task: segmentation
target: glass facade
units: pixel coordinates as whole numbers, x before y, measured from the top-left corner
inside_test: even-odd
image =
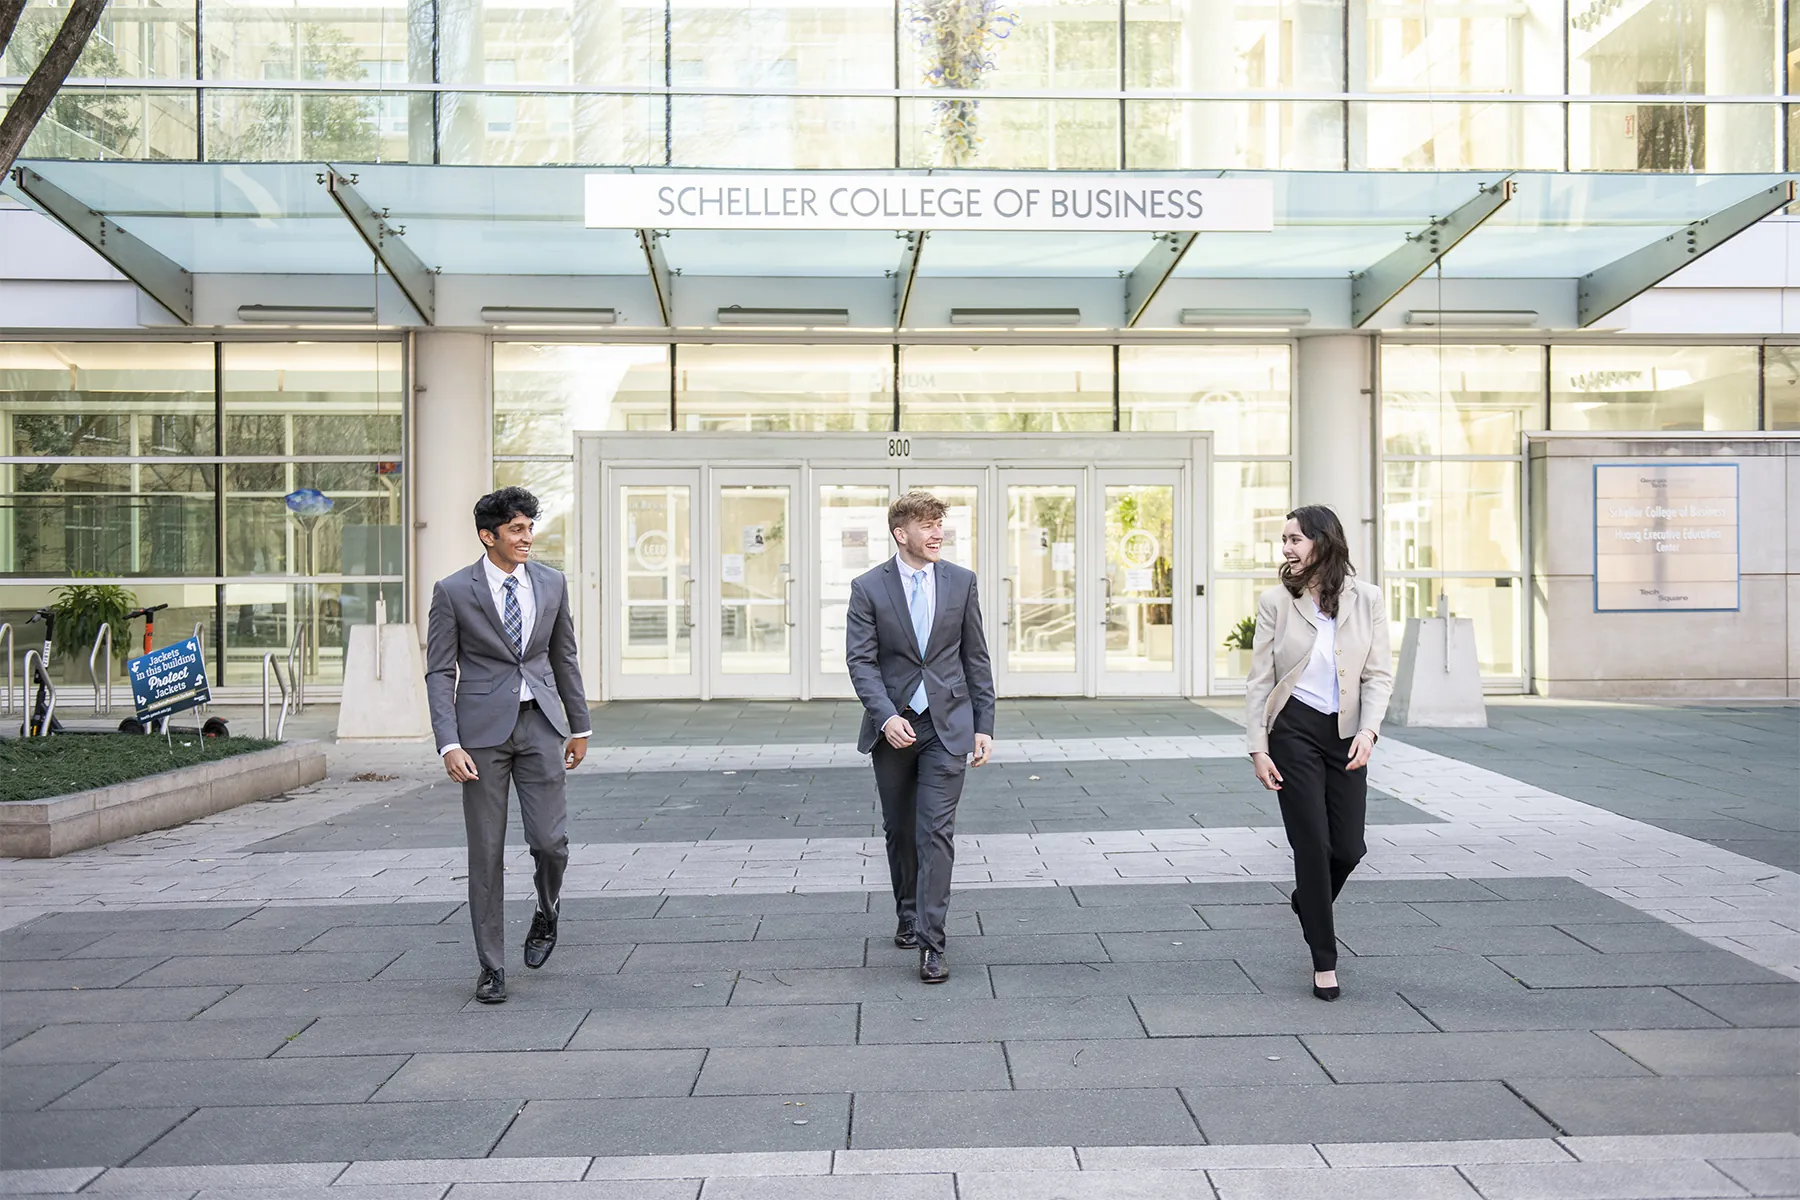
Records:
[[[1552,429],[1605,432],[1624,431],[1718,431],[1753,430],[1760,426],[1758,403],[1760,389],[1758,351],[1754,346],[1686,346],[1662,347],[1621,345],[1613,346],[1556,346],[1551,353],[1550,421]]]
[[[779,6],[675,0],[561,0],[525,7],[480,0],[379,0],[349,8],[228,0],[118,0],[27,149],[27,157],[804,168],[1549,170],[1735,172],[1781,170],[1793,132],[1781,101],[1795,89],[1775,5],[1762,0],[1522,0],[1500,5],[1323,0],[1058,0],[1016,9],[805,0]],[[51,0],[30,0],[0,69],[0,105],[20,85],[66,10]],[[936,99],[938,88],[992,93]]]
[[[399,343],[0,343],[0,581],[0,617],[18,624],[68,582],[116,582],[130,589],[141,604],[168,603],[174,612],[159,614],[159,642],[202,624],[214,680],[227,685],[256,683],[263,653],[288,650],[297,621],[308,629],[308,679],[337,682],[350,625],[372,621],[378,591],[398,614],[404,580],[402,358]],[[296,517],[284,497],[310,487],[333,501],[322,517]]]

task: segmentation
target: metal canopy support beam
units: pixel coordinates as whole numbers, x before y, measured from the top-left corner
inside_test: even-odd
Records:
[[[1797,184],[1790,178],[1712,215],[1689,224],[1678,232],[1605,265],[1580,278],[1577,289],[1579,327],[1587,327],[1754,224],[1795,201]]]
[[[672,326],[673,308],[672,281],[673,276],[660,246],[662,234],[656,230],[638,229],[637,235],[646,259],[647,267],[661,316],[661,324],[666,327]]]
[[[346,175],[328,165],[321,179],[335,203],[350,221],[376,258],[394,280],[426,325],[435,325],[435,272],[424,264],[403,240],[404,227],[392,225],[387,209],[376,211],[355,189],[356,176]]]
[[[48,214],[85,243],[185,325],[194,323],[193,274],[101,214],[27,167],[19,167],[12,173],[19,188]]]
[[[1151,251],[1126,276],[1124,327],[1134,327],[1196,240],[1197,233],[1158,233]]]
[[[905,246],[898,269],[895,273],[895,314],[894,327],[897,331],[905,326],[923,247],[929,235],[928,231],[911,231],[903,234]]]
[[[1425,230],[1407,235],[1407,243],[1369,268],[1352,276],[1352,325],[1359,328],[1511,199],[1516,185],[1510,176],[1494,184],[1483,184],[1478,195],[1445,217],[1433,217]]]

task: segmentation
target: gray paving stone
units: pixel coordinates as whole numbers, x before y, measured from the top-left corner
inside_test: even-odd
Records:
[[[1421,1166],[1381,1168],[1349,1168],[1323,1172],[1286,1169],[1211,1170],[1208,1174],[1219,1200],[1289,1200],[1300,1197],[1316,1200],[1479,1200],[1478,1194],[1452,1167]]]
[[[862,1045],[848,1046],[720,1048],[708,1052],[694,1095],[763,1095],[792,1092],[807,1093],[856,1092],[861,1097],[884,1091],[928,1092],[1010,1088],[1007,1061],[999,1045]]]
[[[959,887],[953,891],[951,909],[952,913],[966,909],[982,912],[1059,909],[1069,909],[1077,906],[1075,894],[1071,888],[1052,886],[1022,886],[1013,885],[982,887],[977,886]],[[876,893],[873,905],[891,906],[891,895]]]
[[[306,1026],[305,1020],[248,1019],[240,1020],[97,1023],[46,1026],[0,1051],[0,1063],[8,1066],[26,1063],[160,1061],[192,1059],[233,1059],[260,1058],[272,1054]]]
[[[730,1000],[738,977],[736,972],[647,972],[629,976],[592,975],[559,977],[552,967],[540,972],[514,968],[508,971],[509,999],[505,1007],[510,1011],[533,1010],[637,1008],[658,1005],[701,1008],[726,1005]],[[465,1012],[493,1011],[472,999],[473,977],[467,983]]]
[[[1579,954],[1595,951],[1559,927],[1548,925],[1504,925],[1414,928],[1396,927],[1374,929],[1338,930],[1340,946],[1360,957],[1434,955],[1457,953],[1482,955],[1503,954]],[[1620,924],[1582,927],[1627,930],[1665,928],[1658,926]]]
[[[377,1101],[528,1098],[537,1099],[572,1099],[588,1097],[683,1096],[690,1094],[706,1051],[681,1049],[677,1050],[646,1050],[487,1052],[415,1055],[374,1095]]]
[[[1788,1159],[1714,1159],[1712,1165],[1752,1195],[1762,1197],[1792,1196],[1800,1195],[1800,1160]]]
[[[1478,1080],[1498,1080],[1522,1074],[1544,1077],[1609,1077],[1646,1075],[1649,1071],[1597,1035],[1580,1031],[1538,1031],[1328,1035],[1309,1035],[1304,1043],[1336,1081],[1346,1083]]]
[[[35,933],[94,932],[104,935],[123,930],[151,931],[189,929],[223,929],[253,915],[261,905],[188,908],[154,906],[123,910],[114,908],[73,910],[48,914],[31,923],[30,930]]]
[[[74,1192],[99,1174],[103,1168],[91,1167],[28,1169],[0,1172],[0,1195],[12,1196],[31,1195],[60,1195]]]
[[[518,1108],[517,1100],[371,1104],[202,1108],[132,1161],[134,1165],[151,1166],[246,1163],[345,1162],[359,1159],[477,1157],[487,1155]]]
[[[1502,899],[1513,900],[1584,900],[1595,894],[1592,888],[1568,876],[1495,876],[1473,880],[1483,889]]]
[[[265,1017],[307,1017],[341,1015],[372,1016],[399,1014],[444,1014],[456,1012],[469,1002],[473,980],[466,985],[434,981],[363,981],[343,983],[246,984],[225,995],[201,1014],[202,1019]],[[126,998],[160,999],[162,993],[181,989],[139,989],[117,993]]]
[[[437,946],[462,947],[466,956],[474,957],[472,934],[467,925],[460,922],[430,926],[404,925],[348,925],[321,930],[302,947],[309,953],[348,953],[385,951],[397,956],[409,950]],[[510,921],[507,936],[509,943],[516,944],[523,937],[524,925],[514,930]]]
[[[33,932],[28,926],[0,931],[0,962],[51,960],[66,957],[109,936],[98,931]]]
[[[897,923],[890,908],[870,913],[772,915],[763,917],[754,929],[755,940],[762,941],[798,939],[871,938],[891,938]],[[980,935],[981,931],[974,912],[952,912],[947,922],[946,934],[953,939]],[[652,937],[645,941],[663,940]]]
[[[855,1043],[857,1034],[857,1011],[855,1005],[745,1005],[722,1008],[661,1009],[608,1009],[596,1011],[585,1020],[567,1046],[567,1050],[638,1049],[701,1047],[826,1045]]]
[[[1566,1133],[1575,1135],[1773,1132],[1793,1132],[1800,1127],[1800,1090],[1792,1077],[1738,1077],[1556,1080],[1513,1078],[1508,1083]]]
[[[1144,996],[1169,994],[1188,995],[1255,991],[1255,985],[1232,960],[1201,960],[1178,963],[1154,963],[994,966],[992,970],[994,993],[998,998],[1061,996],[1116,995]]]
[[[1782,976],[1725,950],[1710,949],[1686,953],[1609,953],[1594,955],[1552,955],[1496,956],[1493,962],[1532,988],[1589,987],[1625,987],[1658,985],[1781,982]]]
[[[190,1109],[162,1107],[84,1112],[60,1112],[8,1113],[5,1120],[5,1137],[0,1139],[0,1169],[111,1166],[120,1165],[157,1140],[189,1114]]]
[[[434,1016],[428,1022],[406,1015],[361,1017],[337,1016],[319,1018],[279,1051],[281,1058],[445,1052],[561,1050],[587,1015],[585,1010],[513,1011],[510,1002],[503,1006],[483,1006],[485,1011]]]
[[[164,1188],[216,1188],[232,1186],[260,1193],[328,1185],[347,1165],[342,1162],[282,1162],[278,1163],[258,1163],[149,1167],[139,1166],[111,1168],[89,1188],[90,1192],[113,1195],[132,1194],[141,1189]]]
[[[246,919],[245,924],[275,923],[282,924],[291,922],[331,927],[359,925],[372,926],[406,925],[427,926],[446,924],[455,919],[467,922],[466,905],[456,901],[406,901],[390,903],[325,905],[288,905],[272,904],[261,907]],[[458,814],[455,821],[460,828],[461,818]]]
[[[1598,1034],[1661,1076],[1705,1076],[1792,1075],[1800,1072],[1800,1041],[1790,1029],[1730,1029],[1718,1030],[1602,1031]],[[1521,1071],[1535,1075],[1549,1074],[1541,1071]]]
[[[1220,882],[1155,885],[1125,884],[1075,887],[1074,893],[1082,907],[1106,907],[1123,905],[1164,904],[1174,903],[1209,906],[1264,905],[1287,902],[1287,892],[1275,883],[1254,881],[1224,881]]]
[[[456,1185],[449,1194],[457,1200],[695,1200],[703,1186],[701,1180],[658,1180],[651,1181],[613,1182],[603,1181],[581,1182],[469,1183]]]
[[[127,990],[113,989],[50,992],[44,991],[6,993],[0,1004],[0,1024],[9,1027],[38,1026],[67,1023],[135,1021],[184,1021],[208,1010],[230,992],[226,987],[173,988]]]
[[[965,1172],[957,1173],[957,1194],[960,1200],[1090,1200],[1099,1195],[1111,1200],[1211,1200],[1213,1191],[1199,1171],[1163,1170],[1084,1170],[1052,1172],[1040,1171]]]
[[[864,1044],[907,1044],[937,1042],[991,1042],[1059,1038],[1142,1038],[1145,1034],[1128,997],[1091,996],[1014,999],[967,999],[953,1006],[920,1002],[866,1002],[861,1006],[860,1041]]]
[[[1229,1035],[1406,1032],[1430,1032],[1434,1026],[1394,992],[1346,992],[1338,1002],[1322,1003],[1309,995],[1147,995],[1134,998],[1135,1006],[1151,1038]]]
[[[0,991],[8,993],[53,990],[112,988],[124,985],[156,967],[164,959],[157,957],[97,959],[65,959],[8,963],[4,971],[0,971]],[[172,984],[209,982],[205,980],[167,980]]]
[[[1800,1158],[1800,1134],[1793,1132],[1759,1133],[1681,1133],[1654,1135],[1599,1135],[1565,1136],[1558,1139],[1559,1143],[1579,1160],[1637,1162],[1658,1159],[1791,1158]]]
[[[1195,1144],[1204,1140],[1175,1089],[1134,1088],[1069,1091],[1006,1091],[940,1092],[923,1105],[916,1094],[893,1092],[858,1094],[850,1145],[852,1149],[1160,1144],[1165,1145]]]
[[[1182,1090],[1209,1142],[1224,1143],[1362,1142],[1528,1138],[1552,1136],[1556,1131],[1501,1084],[1494,1082],[1431,1082],[1306,1085],[1279,1087],[1195,1087]]]
[[[401,1056],[332,1058],[327,1060],[250,1059],[197,1062],[133,1062],[117,1064],[57,1101],[52,1110],[149,1107],[160,1104],[199,1107],[266,1104],[272,1097],[291,1104],[354,1103],[366,1100],[406,1061]]]
[[[700,1154],[748,1151],[833,1150],[847,1143],[850,1096],[841,1095],[645,1098],[622,1100],[534,1100],[526,1105],[493,1152],[496,1156]]]
[[[833,1157],[831,1172],[838,1175],[954,1172],[960,1175],[973,1172],[1016,1172],[1077,1171],[1081,1169],[1073,1147],[1045,1147],[840,1150]]]
[[[562,918],[577,921],[604,921],[652,918],[663,914],[667,897],[651,895],[646,896],[570,897],[564,899],[561,910]],[[461,913],[462,919],[467,919],[466,906]]]
[[[1298,923],[1283,892],[1278,902],[1255,905],[1200,906],[1200,912],[1212,929],[1254,929],[1277,930],[1298,935]],[[1433,926],[1435,922],[1418,907],[1397,903],[1369,903],[1353,906],[1346,905],[1334,910],[1334,921],[1346,931]]]
[[[460,1183],[512,1183],[580,1180],[588,1170],[591,1160],[582,1156],[565,1158],[459,1159],[364,1161],[350,1163],[334,1182],[338,1186],[369,1186],[427,1182]]]
[[[1369,902],[1404,902],[1485,901],[1495,899],[1497,895],[1486,886],[1486,880],[1468,879],[1399,879],[1377,878],[1358,873],[1349,879],[1336,901],[1339,905]]]
[[[1081,1146],[1078,1151],[1084,1170],[1147,1170],[1201,1171],[1217,1168],[1264,1168],[1287,1167],[1321,1169],[1327,1165],[1315,1148],[1308,1144],[1257,1146],[1243,1145],[1153,1146]]]
[[[758,936],[760,929],[777,920],[801,920],[805,918],[765,918],[760,921],[754,916],[733,917],[647,918],[588,921],[573,920],[565,913],[559,921],[559,946],[590,944],[656,944],[669,943],[743,941]]]
[[[1223,1037],[1108,1040],[1014,1041],[1006,1046],[1015,1087],[1022,1090],[1133,1087],[1184,1087],[1205,1084],[1288,1084],[1332,1082],[1297,1038],[1287,1037]]]
[[[1554,928],[1583,944],[1606,954],[1659,952],[1670,953],[1710,951],[1712,946],[1677,927],[1660,921],[1652,923],[1633,923],[1571,924]],[[1563,950],[1522,949],[1518,951],[1494,950],[1487,953],[1568,953]]]
[[[956,1178],[949,1172],[944,1173],[885,1176],[728,1178],[707,1182],[708,1200],[957,1200]]]
[[[870,892],[796,892],[759,894],[679,895],[669,896],[658,911],[658,917],[754,916],[826,913],[865,913],[870,911]],[[890,892],[885,898],[891,912],[892,897]]]
[[[1730,1178],[1703,1162],[1653,1162],[1645,1163],[1567,1162],[1538,1164],[1478,1164],[1465,1167],[1463,1173],[1487,1200],[1680,1200],[1684,1198],[1732,1196],[1737,1192]]]
[[[989,998],[994,994],[987,966],[958,963],[953,946],[946,955],[952,977],[943,984],[925,986],[918,979],[916,953],[887,966],[837,969],[804,969],[746,972],[740,976],[730,998],[733,1006],[773,1004],[820,1004],[914,1000],[950,1006],[970,998]]]
[[[1515,987],[1480,993],[1412,985],[1403,994],[1436,1025],[1445,1031],[1591,1029],[1600,1028],[1711,1028],[1724,1026],[1724,1021],[1665,987],[1577,988],[1536,991]]]
[[[268,954],[291,952],[320,936],[322,926],[287,927],[241,923],[236,927],[220,930],[121,931],[111,934],[76,951],[71,958],[124,958],[154,956],[164,957],[202,955]]]
[[[957,938],[949,940],[948,951],[961,963],[995,965],[1107,962],[1109,957],[1095,934],[1033,935],[1020,933]],[[916,952],[903,950],[893,946],[890,938],[870,939],[868,960],[873,963],[885,960],[916,961]]]
[[[173,957],[129,980],[131,987],[333,982],[369,980],[393,962],[396,954],[384,952],[333,954],[258,954]],[[137,960],[86,960],[97,964]]]
[[[863,939],[695,942],[638,945],[630,950],[629,958],[622,958],[622,973],[699,970],[762,970],[800,968],[861,967],[864,963],[866,946]]]
[[[1238,929],[1216,930],[1201,929],[1134,933],[1115,932],[1099,935],[1107,957],[1094,961],[1135,962],[1175,962],[1209,959],[1235,958],[1245,955],[1269,955],[1274,947],[1269,931],[1262,929]]]
[[[976,914],[980,919],[982,933],[986,935],[1023,934],[1048,935],[1206,929],[1206,923],[1191,905],[1165,903],[1023,910],[991,909]]]
[[[279,1188],[260,1190],[254,1194],[257,1200],[443,1200],[451,1188],[443,1183],[368,1187],[321,1186],[308,1188]],[[204,1188],[196,1193],[193,1200],[246,1200],[246,1190],[234,1184],[223,1187]]]
[[[1784,982],[1723,985],[1679,985],[1670,990],[1701,1006],[1733,1025],[1768,1027],[1800,1027],[1800,983]]]
[[[1416,986],[1455,990],[1476,995],[1523,989],[1492,961],[1479,955],[1428,954],[1411,956],[1338,957],[1338,973],[1345,996],[1354,991],[1406,992]],[[1293,950],[1285,953],[1273,948],[1257,955],[1246,953],[1235,958],[1240,968],[1262,990],[1271,994],[1300,994],[1310,997],[1312,975],[1310,959],[1296,929]]]
[[[1416,906],[1434,922],[1445,927],[1539,924],[1559,925],[1655,921],[1650,914],[1590,890],[1586,896],[1562,899],[1512,900],[1485,902],[1443,902]]]
[[[1484,1163],[1570,1162],[1573,1157],[1556,1140],[1548,1138],[1519,1139],[1444,1140],[1419,1142],[1329,1143],[1318,1146],[1318,1151],[1332,1167],[1416,1166],[1431,1165],[1457,1166]]]
[[[37,1110],[44,1107],[104,1070],[105,1063],[48,1063],[25,1065],[8,1065],[0,1075],[0,1110],[8,1113]]]
[[[474,977],[479,974],[479,965],[471,943],[464,945],[436,945],[406,950],[371,978],[384,982],[428,979],[469,980],[472,988]],[[558,976],[591,975],[610,976],[618,972],[633,948],[629,945],[577,945],[564,947],[559,944],[552,962]],[[520,976],[526,973],[519,958],[512,958],[510,965]],[[523,945],[521,937],[510,940],[509,948]],[[318,955],[317,957],[346,957],[337,955]],[[311,953],[295,957],[312,958]]]
[[[807,1151],[758,1152],[600,1157],[593,1159],[584,1178],[591,1180],[686,1179],[708,1179],[712,1177],[826,1175],[833,1173],[834,1152],[825,1150]]]

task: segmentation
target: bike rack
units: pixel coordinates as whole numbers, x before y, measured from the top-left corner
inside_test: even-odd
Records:
[[[304,656],[308,642],[307,625],[297,622],[287,658],[288,677],[292,688],[292,703],[291,710],[296,714],[304,712]]]
[[[289,687],[282,677],[281,664],[273,651],[264,654],[262,662],[262,735],[265,740],[269,739],[269,678],[273,675],[281,696],[281,707],[275,730],[275,740],[282,740],[285,723],[289,710]]]
[[[39,733],[35,736],[50,737],[56,702],[56,688],[44,664],[41,653],[36,649],[29,649],[26,653],[23,666],[28,691],[32,680],[36,678],[45,693],[46,705]],[[24,716],[23,729],[25,738],[32,736],[32,715],[28,710]]]
[[[96,635],[88,662],[88,669],[94,690],[94,708],[96,715],[109,715],[112,708],[113,654],[113,639],[110,625],[102,624]],[[105,676],[103,687],[97,663],[103,643],[105,648],[104,670]]]
[[[0,695],[0,713],[9,716],[14,713],[13,698],[13,688],[15,680],[14,640],[13,627],[10,622],[0,623],[0,639],[4,639],[5,647],[4,655],[5,659],[7,681],[4,693]]]

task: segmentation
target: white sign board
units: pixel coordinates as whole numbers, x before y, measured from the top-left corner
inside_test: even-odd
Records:
[[[1273,182],[1267,179],[1223,179],[1135,174],[1077,174],[1064,172],[916,175],[876,172],[849,174],[814,172],[777,173],[647,172],[586,175],[586,226],[590,228],[764,230],[916,230],[1178,232],[1270,232],[1274,226]]]
[[[1595,611],[1663,611],[1736,610],[1739,606],[1738,470],[1735,463],[1691,464],[1596,464],[1595,468]]]

